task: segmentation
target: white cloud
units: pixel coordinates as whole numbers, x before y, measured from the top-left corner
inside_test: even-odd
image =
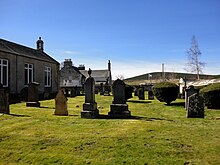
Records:
[[[80,52],[79,51],[65,50],[61,52],[64,54],[73,55],[80,54]]]

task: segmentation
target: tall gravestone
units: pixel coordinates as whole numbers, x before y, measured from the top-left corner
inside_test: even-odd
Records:
[[[64,116],[68,116],[67,104],[67,100],[68,100],[64,94],[63,90],[61,89],[60,89],[55,99],[55,110],[54,114],[57,115]]]
[[[143,86],[141,86],[138,91],[138,94],[139,100],[145,100],[145,91]]]
[[[125,87],[125,83],[122,80],[116,79],[118,80],[114,81],[112,88],[113,88],[113,101],[111,105],[110,106],[110,112],[107,114],[111,117],[116,118],[126,118],[131,116],[131,112],[128,109],[128,105],[126,103]]]
[[[195,86],[189,86],[189,87],[185,89],[185,109],[187,110],[188,101],[188,97],[196,93],[198,94],[200,92],[198,90],[193,87]]]
[[[10,112],[9,105],[9,93],[4,89],[3,88],[1,84],[0,85],[0,113],[7,114],[11,113]]]
[[[95,82],[93,77],[91,77],[91,74],[92,72],[90,68],[88,72],[89,76],[86,80],[85,83],[85,103],[83,105],[83,110],[81,112],[81,118],[97,118],[99,115],[99,110],[97,108],[97,103],[95,101]]]
[[[40,103],[38,99],[38,89],[39,83],[35,82],[31,83],[30,83],[28,87],[28,100],[26,104],[27,107],[40,107]]]
[[[189,96],[188,100],[187,111],[187,118],[204,118],[204,99],[200,96],[198,96],[200,95],[196,93],[194,94],[190,96]]]

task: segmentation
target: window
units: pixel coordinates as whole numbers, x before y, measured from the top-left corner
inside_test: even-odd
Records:
[[[27,85],[32,82],[33,82],[33,64],[25,64],[25,85]]]
[[[3,86],[4,87],[8,87],[8,60],[2,59],[0,59],[0,82]]]
[[[51,87],[51,67],[45,67],[45,84],[44,82],[45,86],[46,87]]]

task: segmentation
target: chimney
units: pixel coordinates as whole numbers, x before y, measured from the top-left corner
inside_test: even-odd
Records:
[[[111,71],[111,63],[109,59],[108,62],[108,71]]]
[[[80,70],[85,70],[85,68],[84,64],[80,64],[78,68]]]
[[[72,63],[71,59],[65,59],[64,63],[64,67],[71,68],[72,67]]]
[[[43,46],[44,44],[43,39],[42,41],[40,36],[36,43],[37,45],[37,50],[39,50],[43,52],[44,50]]]

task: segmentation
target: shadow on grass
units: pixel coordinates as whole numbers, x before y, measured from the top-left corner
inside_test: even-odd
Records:
[[[151,101],[138,100],[129,100],[126,102],[139,103],[151,103]]]
[[[168,106],[179,106],[184,107],[185,106],[185,102],[175,102],[173,103],[172,103]]]
[[[38,108],[49,109],[55,109],[55,107],[49,107],[41,106]]]
[[[32,117],[28,115],[24,115],[14,114],[9,114],[10,116],[21,117]]]
[[[174,122],[174,120],[172,120],[164,118],[152,118],[137,116],[123,117],[113,117],[106,115],[101,114],[97,119],[126,119],[130,120],[128,119],[137,120],[152,121],[158,121],[156,120],[163,121],[167,121]]]

